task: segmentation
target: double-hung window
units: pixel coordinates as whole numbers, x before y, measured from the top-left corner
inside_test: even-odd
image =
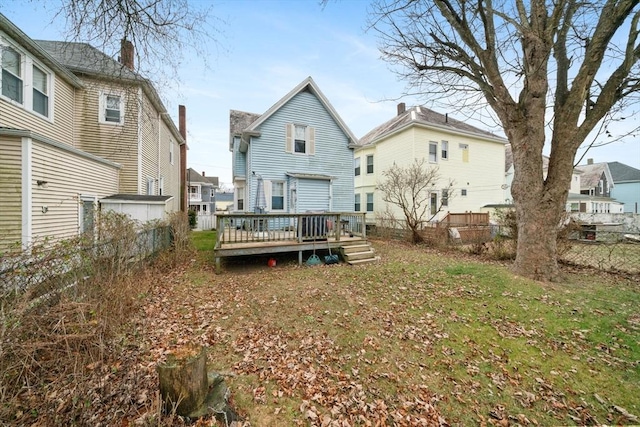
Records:
[[[361,171],[360,162],[360,158],[358,157],[354,159],[354,174],[355,176],[359,176]]]
[[[100,122],[109,124],[122,125],[124,122],[124,101],[122,93],[106,92],[102,92],[100,98]]]
[[[359,194],[355,194],[355,199],[354,210],[355,212],[359,212],[361,209],[361,195]]]
[[[373,193],[367,193],[366,196],[366,201],[367,205],[366,208],[367,212],[373,212],[374,208],[374,204]]]
[[[429,162],[432,163],[437,163],[437,159],[438,143],[436,142],[429,142]]]
[[[271,184],[271,210],[284,210],[284,182],[278,181],[273,181]]]
[[[373,155],[368,155],[366,156],[367,164],[367,174],[372,174],[374,171],[374,164],[373,159],[374,161]]]
[[[51,120],[52,116],[52,89],[53,74],[31,57],[8,45],[0,44],[0,62],[2,71],[0,79],[1,96],[10,100],[13,104]]]
[[[245,190],[245,186],[238,186],[236,187],[237,201],[237,208],[235,208],[239,211],[244,211]]]
[[[33,111],[47,117],[49,116],[48,75],[37,66],[33,65],[32,71],[33,91]]]
[[[443,207],[449,206],[448,205],[448,198],[449,190],[447,189],[442,189],[441,203]]]
[[[2,95],[18,103],[23,104],[22,55],[12,48],[8,46],[1,46],[2,56],[1,62],[2,68]]]
[[[441,159],[444,160],[448,160],[448,141],[443,141],[445,140],[441,141]]]
[[[306,144],[307,146],[306,137],[306,126],[296,125],[295,126],[294,149],[294,153],[306,153]]]
[[[294,124],[286,124],[285,152],[289,153],[309,155],[315,155],[315,128],[311,126]]]

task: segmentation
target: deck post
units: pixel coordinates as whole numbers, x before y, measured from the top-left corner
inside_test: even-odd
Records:
[[[221,257],[215,257],[215,269],[217,274],[221,273]]]
[[[303,257],[302,252],[304,252],[300,250],[299,252],[298,250],[298,257],[299,265],[302,266],[302,259]]]

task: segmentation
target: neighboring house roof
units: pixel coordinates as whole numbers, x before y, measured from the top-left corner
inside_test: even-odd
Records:
[[[100,199],[101,201],[106,200],[126,201],[137,202],[165,202],[173,198],[173,196],[161,195],[143,195],[121,194],[117,194],[106,197]]]
[[[352,132],[340,117],[334,108],[325,96],[320,90],[315,82],[311,77],[308,77],[299,84],[271,107],[263,115],[257,115],[250,113],[245,113],[231,109],[231,134],[250,133],[259,132],[260,125],[270,117],[297,94],[304,91],[308,91],[315,95],[334,120],[344,133],[348,136],[350,144],[356,144],[358,140]],[[248,126],[244,127],[244,122],[252,116],[255,118]],[[236,115],[234,122],[233,112],[240,113]]]
[[[198,183],[202,185],[211,185],[217,188],[219,184],[219,180],[218,177],[207,177],[199,173],[195,170],[191,168],[188,168],[187,173],[187,181],[190,183]]]
[[[624,164],[619,162],[609,162],[608,166],[614,183],[633,182],[640,182],[640,170]]]
[[[215,193],[214,197],[217,202],[233,202],[234,200],[234,193]]]
[[[414,125],[438,130],[442,130],[479,138],[491,140],[496,142],[507,143],[506,139],[498,136],[465,123],[421,106],[416,106],[410,108],[394,117],[390,120],[375,128],[360,139],[358,145],[363,146],[373,144],[380,140]]]
[[[622,202],[620,202],[615,199],[610,197],[598,196],[594,196],[583,194],[569,193],[567,199],[568,202],[573,201],[582,201],[603,202],[607,202],[617,204],[625,204]]]
[[[233,135],[241,135],[243,131],[249,127],[249,125],[258,119],[262,115],[236,110],[230,110],[230,133]]]
[[[580,165],[576,166],[575,169],[582,172],[581,179],[581,189],[589,189],[597,187],[603,173],[605,174],[610,188],[614,187],[614,182],[607,163],[592,163],[594,164]]]
[[[181,145],[186,143],[171,118],[152,83],[147,79],[87,43],[37,40],[35,42],[66,68],[78,76],[87,76],[125,84],[127,83],[140,85],[177,141]]]
[[[513,165],[513,153],[510,144],[506,144],[505,147],[505,172],[508,172]],[[542,155],[543,167],[544,170],[548,169],[550,159],[548,156]]]
[[[76,76],[57,59],[46,50],[41,47],[36,41],[32,39],[17,27],[2,14],[0,12],[0,29],[17,42],[19,42],[23,48],[28,50],[32,55],[49,67],[66,82],[77,88],[83,87],[81,80]]]

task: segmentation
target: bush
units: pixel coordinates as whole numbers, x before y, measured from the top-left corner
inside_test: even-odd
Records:
[[[195,210],[190,210],[192,209],[188,210],[188,219],[190,228],[193,229],[196,227],[197,223],[197,214]]]

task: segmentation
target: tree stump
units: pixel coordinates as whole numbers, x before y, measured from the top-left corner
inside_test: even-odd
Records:
[[[160,393],[167,412],[175,411],[177,415],[192,417],[202,416],[196,414],[200,412],[206,400],[209,391],[206,364],[206,353],[203,347],[199,352],[187,349],[186,354],[170,354],[165,362],[157,366],[160,388]],[[206,406],[203,411],[206,415]]]
[[[225,383],[222,375],[214,372],[208,372],[206,366],[206,352],[203,347],[200,351],[192,348],[168,355],[166,362],[156,365],[159,378],[160,392],[165,412],[174,412],[178,415],[193,418],[198,418],[206,415],[215,414],[216,418],[228,426],[234,421],[239,420],[238,416],[228,404],[229,390]]]

